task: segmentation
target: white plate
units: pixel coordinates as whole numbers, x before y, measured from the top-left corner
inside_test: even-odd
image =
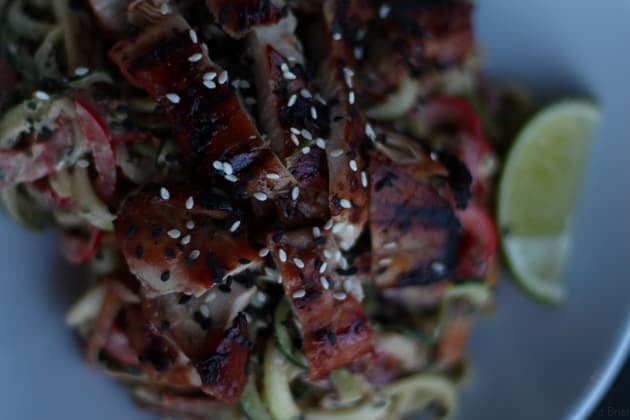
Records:
[[[485,50],[490,75],[525,83],[549,99],[579,93],[595,97],[602,104],[604,117],[591,153],[584,194],[576,227],[576,246],[567,272],[568,300],[562,309],[549,309],[532,303],[505,279],[499,286],[497,314],[478,323],[471,341],[473,377],[461,396],[460,418],[486,420],[584,418],[604,392],[619,368],[630,341],[630,164],[630,47],[630,3],[619,0],[559,0],[495,1],[478,1],[478,32]],[[67,291],[76,289],[80,282],[60,260],[54,235],[28,234],[4,218],[0,219],[0,258],[3,288],[0,298],[0,418],[5,419],[99,420],[151,418],[131,405],[122,388],[99,372],[82,365],[71,333],[63,326],[63,314],[71,300]]]

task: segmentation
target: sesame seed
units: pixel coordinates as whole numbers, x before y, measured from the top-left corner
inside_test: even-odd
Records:
[[[195,222],[191,220],[190,220],[186,222],[186,228],[189,230],[193,230],[195,227]]]
[[[304,268],[305,266],[304,261],[299,258],[293,258],[293,263],[299,268]]]
[[[292,295],[293,298],[297,299],[302,298],[306,296],[306,292],[304,289],[300,289],[300,290],[295,291]]]
[[[389,14],[391,10],[391,7],[387,4],[383,4],[379,9],[379,16],[381,19],[385,19]]]
[[[328,290],[330,287],[329,281],[324,277],[322,277],[324,276],[320,277],[320,282],[322,286],[325,290]]]
[[[346,199],[342,199],[341,201],[340,199],[340,204],[342,208],[346,208],[347,209],[352,208],[352,203],[350,201]]]
[[[362,171],[361,174],[361,182],[363,187],[366,188],[368,187],[368,177],[366,171]]]
[[[327,262],[323,262],[321,266],[320,265],[319,273],[322,274],[326,271],[327,266]]]
[[[223,85],[224,84],[228,81],[229,77],[228,71],[223,70],[219,76],[218,80],[219,84]]]
[[[89,73],[89,69],[85,67],[77,67],[74,71],[74,75],[80,77],[82,77],[88,74]]]
[[[228,162],[224,162],[223,165],[223,169],[226,174],[226,175],[230,175],[234,173],[234,171],[232,165]]]
[[[238,179],[235,175],[227,175],[226,174],[225,179],[230,182],[235,183],[239,180]]]
[[[391,264],[393,260],[391,259],[393,258],[386,257],[388,258],[383,258],[378,261],[379,265],[383,266],[387,266]]]
[[[279,180],[280,178],[280,176],[278,174],[274,173],[268,173],[267,175],[266,173],[266,178],[272,180]]]
[[[351,105],[355,103],[355,95],[354,91],[350,91],[348,95],[348,100]]]
[[[201,253],[199,250],[196,249],[192,251],[189,256],[192,260],[194,260],[198,259]]]
[[[338,41],[342,39],[342,34],[340,33],[334,33],[333,35],[333,39],[336,41]]]
[[[245,100],[246,105],[250,105],[251,106],[256,104],[257,102],[257,100],[255,98],[251,97],[246,97]]]
[[[351,280],[350,279],[346,279],[343,283],[343,287],[344,291],[348,293],[352,290],[353,286],[353,284]]]
[[[327,259],[331,259],[333,258],[333,254],[332,251],[328,250],[324,250],[324,255]]]
[[[354,172],[356,172],[358,171],[358,167],[357,162],[353,159],[349,161],[349,165],[350,169]]]
[[[216,72],[208,72],[204,74],[203,77],[204,80],[213,80],[216,78],[217,74]]]
[[[344,301],[347,297],[346,293],[342,292],[335,292],[333,295],[333,297],[337,300]]]
[[[163,3],[160,8],[160,13],[163,15],[168,15],[170,11],[170,9],[167,3]]]
[[[230,228],[230,232],[234,233],[235,232],[236,232],[241,225],[241,221],[235,221]]]
[[[283,263],[287,261],[287,256],[286,252],[283,249],[279,249],[278,253],[280,261],[283,262]]]
[[[189,36],[192,42],[196,44],[198,41],[198,37],[196,32],[192,29],[190,29],[189,32]]]
[[[297,99],[297,95],[293,94],[289,99],[289,100],[287,104],[288,107],[291,107],[296,103]]]
[[[446,270],[446,267],[444,263],[438,262],[433,262],[431,265],[431,269],[437,274],[444,274]]]
[[[262,258],[266,257],[269,253],[269,249],[265,248],[264,248],[259,251],[258,255]]]
[[[280,67],[280,68],[283,73],[289,72],[290,70],[287,64],[286,63],[282,63]]]
[[[296,186],[292,188],[291,195],[292,200],[294,200],[294,201],[298,199],[300,192],[300,188],[297,186]]]
[[[312,135],[310,131],[306,129],[302,129],[300,133],[305,139],[309,140],[309,141],[313,139]]]
[[[318,117],[317,111],[315,107],[312,106],[310,109],[310,112],[313,119],[317,119]]]
[[[283,77],[288,80],[295,80],[297,78],[295,74],[291,72],[285,72],[284,74],[283,72]]]
[[[165,187],[161,187],[160,190],[160,195],[163,200],[169,200],[170,198],[170,192]]]
[[[166,98],[172,103],[176,104],[180,103],[181,99],[178,94],[172,93],[168,93],[167,95],[166,93]]]
[[[314,238],[317,238],[321,236],[321,231],[319,227],[316,226],[312,228],[312,234]]]
[[[39,90],[34,93],[35,98],[39,100],[46,101],[50,100],[50,95],[47,93],[40,90]]]
[[[326,146],[326,143],[324,139],[322,138],[318,138],[316,141],[316,146],[323,150],[325,150]]]
[[[213,166],[216,170],[223,171],[223,163],[219,161],[215,160],[213,163]]]
[[[301,133],[302,132],[298,129],[294,127],[291,127],[290,130],[290,132],[296,135],[300,135]]]
[[[376,138],[376,134],[372,126],[368,123],[365,127],[365,132],[366,136],[372,140],[373,142]]]
[[[215,82],[211,80],[205,80],[204,79],[203,84],[206,88],[211,90],[216,88],[216,86],[217,86]]]
[[[345,67],[341,70],[343,71],[345,76],[351,78],[355,75],[354,71],[350,68],[349,67]]]
[[[326,106],[327,104],[326,100],[320,95],[318,94],[316,94],[315,97],[316,100],[321,103],[321,104]]]
[[[336,234],[340,233],[343,229],[343,225],[341,224],[335,224],[332,229],[332,231],[335,235]]]
[[[188,61],[193,63],[196,62],[200,61],[203,57],[204,56],[200,53],[196,53],[188,57]]]
[[[267,200],[268,198],[268,196],[264,193],[260,192],[258,192],[254,194],[254,198],[259,201],[263,202]]]
[[[303,148],[302,149],[302,153],[305,155],[309,154],[311,152],[311,148],[307,146]]]
[[[90,162],[88,160],[84,159],[79,159],[81,160],[77,161],[76,166],[77,166],[84,169],[88,168],[90,166]]]
[[[188,245],[191,241],[191,235],[189,234],[182,238],[181,243],[183,245]]]
[[[335,158],[339,157],[343,155],[343,150],[339,149],[337,149],[330,152],[331,157]]]
[[[438,154],[436,152],[432,152],[430,153],[430,157],[433,161],[437,161],[438,159]]]
[[[168,236],[174,239],[178,239],[181,235],[181,232],[177,229],[171,229],[173,230],[169,230],[167,233]]]
[[[251,87],[250,83],[246,80],[240,80],[240,82],[239,84],[241,89],[249,89]]]
[[[240,86],[240,79],[236,79],[230,84],[236,89],[238,89]]]
[[[356,60],[360,60],[362,59],[364,55],[364,51],[362,47],[358,46],[354,48],[353,53],[354,56]]]
[[[201,46],[202,50],[204,54],[209,55],[209,51],[208,47],[206,43],[202,43]]]
[[[303,89],[300,90],[300,95],[304,98],[311,98],[312,96],[311,92],[308,90],[303,88]]]
[[[393,241],[386,243],[383,247],[384,249],[389,250],[395,249],[397,247],[397,243],[394,241]]]
[[[331,219],[329,219],[324,226],[325,231],[326,230],[330,230],[333,226],[333,220]]]
[[[170,271],[166,270],[167,271],[162,272],[160,277],[161,281],[165,282],[169,280],[170,278]]]

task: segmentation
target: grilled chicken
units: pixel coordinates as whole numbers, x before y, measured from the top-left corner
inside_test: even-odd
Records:
[[[298,182],[289,200],[278,200],[279,215],[288,226],[323,223],[329,218],[328,203],[328,169],[325,150],[329,131],[329,110],[325,103],[313,90],[306,71],[301,44],[294,34],[297,23],[294,16],[290,15],[277,24],[256,28],[251,35],[250,48],[256,64],[257,76],[258,99],[261,125],[270,138],[272,148]]]
[[[416,143],[402,135],[389,132],[385,134],[385,144],[380,143],[370,156],[370,173],[371,187],[370,216],[372,248],[372,270],[376,285],[382,288],[416,285],[427,285],[449,277],[454,271],[457,259],[461,225],[455,213],[458,204],[465,205],[465,193],[457,193],[453,187],[468,187],[470,176],[464,173],[464,180],[454,180],[449,183],[449,178],[459,176],[449,172],[449,168],[437,159],[437,155],[428,153]]]
[[[199,172],[205,175],[213,175],[225,181],[226,187],[235,188],[237,193],[263,201],[288,194],[295,181],[262,139],[242,103],[230,86],[228,74],[211,61],[195,33],[180,15],[170,14],[157,18],[144,14],[155,20],[132,37],[118,42],[110,52],[110,56],[130,83],[147,91],[165,109],[174,133],[183,151],[193,158]]]
[[[365,29],[371,14],[369,6],[365,1],[359,0],[343,1],[339,2],[330,0],[324,3],[325,28],[325,44],[321,47],[327,52],[320,69],[320,77],[329,103],[337,103],[331,109],[332,124],[327,150],[329,173],[329,205],[334,225],[333,232],[342,249],[350,249],[362,232],[368,216],[367,150],[371,147],[374,134],[372,127],[366,122],[358,109],[354,81],[357,64],[353,54],[358,34]]]
[[[302,328],[305,352],[308,362],[311,379],[322,379],[332,370],[345,365],[370,352],[373,348],[373,332],[361,303],[352,294],[342,291],[342,283],[336,276],[333,256],[340,256],[328,232],[315,238],[310,228],[283,234],[276,234],[271,237],[268,245],[281,276],[285,293]]]
[[[139,278],[145,289],[145,296],[152,297],[177,292],[199,296],[214,284],[223,284],[231,275],[259,266],[261,261],[256,250],[249,244],[247,228],[239,211],[220,195],[201,190],[196,190],[181,184],[168,184],[161,187],[150,185],[143,190],[127,198],[115,223],[116,236],[131,272]]]
[[[276,23],[287,11],[284,0],[206,0],[207,5],[217,22],[226,32],[235,37],[239,38],[244,36],[252,29],[257,27]]]

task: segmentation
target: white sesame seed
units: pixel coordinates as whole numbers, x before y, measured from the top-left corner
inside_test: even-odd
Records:
[[[203,84],[206,88],[211,90],[216,88],[216,86],[217,86],[215,82],[211,80],[205,80],[204,79]]]
[[[323,150],[325,150],[326,146],[326,143],[324,139],[322,138],[318,138],[316,141],[316,146]]]
[[[305,266],[304,261],[299,258],[293,258],[293,263],[299,268],[304,268]]]
[[[257,103],[257,100],[255,98],[251,97],[246,97],[245,100],[246,105],[252,106],[253,105]]]
[[[234,222],[230,228],[230,232],[234,233],[235,232],[236,232],[241,225],[241,221],[238,221],[238,220]]]
[[[265,248],[264,248],[259,251],[258,255],[262,258],[266,257],[269,253],[269,249]]]
[[[350,78],[354,77],[355,73],[351,68],[347,67],[343,67],[342,71],[343,71],[345,76]]]
[[[379,16],[381,19],[385,19],[389,14],[391,10],[391,7],[387,4],[382,4],[380,8],[379,9]]]
[[[335,234],[339,234],[343,229],[343,225],[341,224],[335,224],[332,229],[332,232]]]
[[[295,134],[291,134],[291,136],[290,137],[292,142],[297,146],[299,146],[300,143],[298,138]]]
[[[188,61],[193,63],[196,62],[200,61],[203,57],[204,56],[200,53],[196,53],[188,57]]]
[[[313,139],[312,135],[310,131],[306,129],[302,129],[300,133],[305,139],[309,140],[309,141]]]
[[[365,127],[365,133],[367,137],[373,141],[376,139],[376,134],[372,126],[368,123]]]
[[[321,231],[319,227],[316,226],[312,228],[312,234],[314,238],[317,238],[321,236]]]
[[[378,261],[379,265],[383,266],[387,266],[391,264],[393,260],[391,259],[393,258],[386,257],[388,258],[383,258]]]
[[[301,133],[302,132],[298,129],[294,127],[291,127],[290,129],[291,133],[295,134],[296,135],[300,135]]]
[[[163,15],[167,15],[170,13],[170,9],[167,3],[163,3],[160,8],[160,13]]]
[[[286,252],[282,249],[280,248],[278,252],[279,257],[280,261],[284,263],[285,262],[287,261],[287,256]]]
[[[300,188],[297,186],[296,186],[292,188],[291,193],[291,197],[293,201],[297,200],[300,194]]]
[[[347,297],[346,293],[342,292],[335,292],[333,295],[333,297],[337,300],[344,301]]]
[[[320,282],[324,290],[328,290],[330,287],[329,281],[324,277],[320,277]]]
[[[304,98],[311,98],[312,96],[311,92],[308,90],[303,88],[303,89],[300,90],[300,95]]]
[[[362,47],[358,46],[354,48],[353,53],[354,56],[356,60],[360,60],[362,59],[364,55],[364,51]]]
[[[318,118],[318,114],[316,108],[312,106],[310,109],[311,117],[316,120]]]
[[[324,249],[324,256],[328,259],[332,259],[333,257],[334,256],[332,251],[326,249],[325,251]]]
[[[50,95],[43,91],[39,90],[34,93],[35,98],[39,100],[46,101],[50,100]]]
[[[201,252],[198,250],[196,249],[190,252],[189,256],[192,260],[196,260],[200,256]]]
[[[263,304],[267,301],[267,297],[265,293],[261,292],[257,292],[254,299],[255,299],[257,303]]]
[[[291,72],[285,72],[284,74],[283,72],[283,77],[288,80],[295,80],[297,78],[295,74]]]
[[[331,157],[335,158],[339,157],[343,155],[343,150],[339,149],[337,149],[330,152]]]
[[[230,182],[235,183],[239,180],[238,179],[235,175],[227,175],[226,174],[225,179]]]
[[[366,171],[362,171],[361,174],[361,182],[363,187],[366,188],[368,187],[368,177]]]
[[[309,154],[311,152],[311,148],[307,146],[303,148],[302,149],[302,153],[305,155]]]
[[[205,317],[207,318],[209,316],[210,312],[209,308],[205,305],[201,305],[199,308],[200,313]]]
[[[238,89],[240,86],[240,79],[236,79],[230,84],[236,89]]]
[[[344,291],[348,293],[352,290],[353,286],[353,284],[351,280],[350,279],[346,279],[343,283],[343,287]]]
[[[190,233],[182,238],[181,243],[183,245],[187,245],[191,242],[191,238],[192,240]]]
[[[315,97],[316,100],[321,103],[321,104],[326,106],[327,104],[326,100],[320,95],[318,94],[316,94]]]
[[[259,201],[263,202],[267,200],[268,198],[268,196],[266,194],[261,192],[256,192],[258,193],[254,193],[254,198]]]
[[[292,107],[296,103],[297,99],[297,95],[293,94],[289,99],[289,100],[287,104],[288,107]]]
[[[289,72],[290,70],[287,64],[286,63],[282,63],[280,67],[280,68],[283,73]]]
[[[333,35],[333,39],[336,41],[338,41],[342,39],[342,34],[340,33],[334,33]]]
[[[74,71],[74,75],[80,77],[82,77],[88,74],[89,73],[89,69],[85,67],[77,67]]]
[[[209,55],[209,51],[208,47],[206,43],[202,43],[201,46],[202,50],[204,54]]]
[[[395,249],[397,247],[397,243],[394,241],[393,241],[386,243],[383,247],[384,249],[389,250]]]
[[[194,198],[191,196],[190,195],[187,199],[185,204],[186,208],[186,209],[191,210],[194,206]]]
[[[444,263],[438,262],[434,262],[431,264],[431,268],[435,273],[440,275],[445,273],[446,269],[446,267]]]
[[[160,190],[160,195],[163,200],[169,200],[170,198],[170,192],[165,187],[161,187]]]
[[[172,103],[176,104],[180,103],[181,99],[178,94],[172,93],[168,93],[167,95],[166,93],[166,98]]]
[[[355,103],[355,95],[354,91],[350,91],[348,95],[348,100],[351,105]]]
[[[216,78],[217,74],[216,72],[208,72],[204,74],[203,77],[204,80],[213,80]]]
[[[347,199],[341,199],[340,202],[340,206],[347,209],[352,208],[352,203]]]
[[[323,262],[321,266],[320,265],[319,273],[322,274],[326,271],[327,267],[327,262]]]
[[[219,76],[218,80],[219,84],[223,85],[224,84],[228,81],[229,77],[228,71],[223,70]]]
[[[192,42],[195,44],[198,42],[198,37],[196,32],[192,29],[190,29],[189,32],[189,36]]]
[[[169,230],[167,233],[168,236],[174,239],[178,239],[181,235],[181,232],[177,229],[171,229],[173,230]]]
[[[293,298],[297,299],[302,298],[306,296],[306,292],[304,289],[300,289],[300,290],[295,291],[292,295]]]
[[[232,165],[228,162],[224,162],[223,165],[223,169],[226,174],[229,175],[233,174],[234,172]]]
[[[430,153],[430,157],[433,161],[437,161],[438,159],[438,154],[436,152],[432,152]]]
[[[223,163],[217,160],[216,159],[213,163],[213,167],[217,170],[219,171],[223,171]]]
[[[356,172],[358,171],[358,167],[357,162],[353,159],[349,161],[349,165],[350,169],[354,172]]]
[[[243,89],[249,89],[251,87],[250,83],[246,80],[240,80],[240,88]]]
[[[324,226],[325,231],[326,230],[330,230],[332,228],[333,224],[333,220],[331,219],[329,219]]]
[[[266,173],[266,178],[272,180],[279,180],[280,178],[280,176],[278,174],[274,173],[268,173],[267,175]]]
[[[189,230],[193,230],[195,227],[195,222],[191,220],[190,220],[186,222],[186,228]]]
[[[76,166],[77,166],[84,169],[88,168],[90,166],[90,162],[88,160],[84,159],[79,159],[81,160],[77,161]]]

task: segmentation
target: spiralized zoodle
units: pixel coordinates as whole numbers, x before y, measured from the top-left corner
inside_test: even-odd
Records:
[[[25,226],[37,229],[52,223],[60,232],[62,252],[70,262],[87,266],[86,294],[68,311],[66,322],[80,336],[86,358],[126,385],[139,403],[166,416],[181,418],[249,418],[254,420],[391,419],[422,411],[433,417],[452,417],[456,411],[457,389],[466,372],[465,344],[474,315],[491,307],[496,273],[496,229],[487,209],[496,162],[494,141],[500,138],[501,95],[481,83],[471,24],[472,4],[459,0],[240,1],[94,0],[84,1],[4,0],[0,28],[0,187],[6,212]]]

